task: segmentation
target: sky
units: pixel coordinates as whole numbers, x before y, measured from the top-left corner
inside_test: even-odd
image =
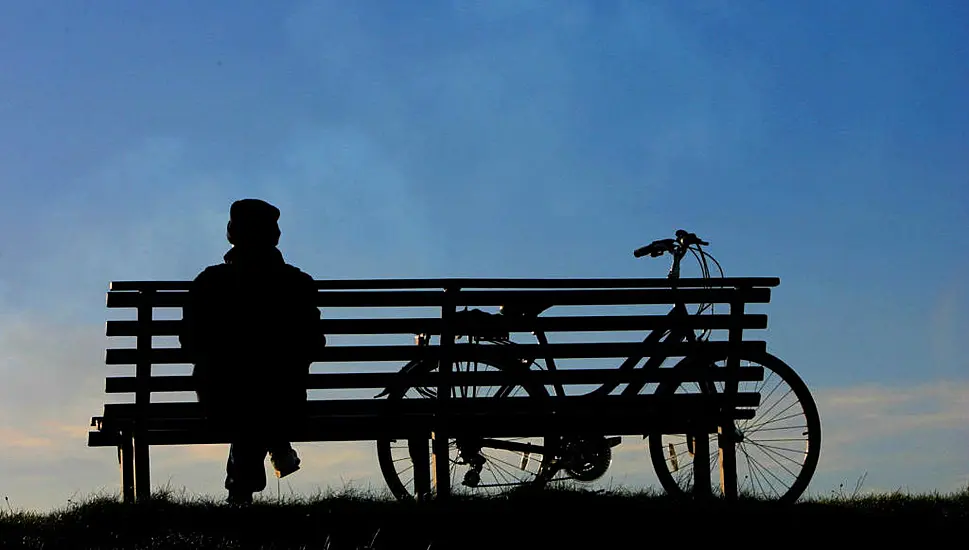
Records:
[[[969,484],[969,362],[961,345],[969,331],[969,260],[962,250],[963,231],[969,228],[969,4],[957,1],[804,2],[451,0],[414,3],[314,1],[33,2],[12,0],[0,5],[0,492],[16,508],[44,510],[120,486],[115,449],[86,447],[88,424],[105,403],[104,321],[116,317],[103,306],[110,280],[191,279],[205,266],[222,261],[229,204],[238,198],[259,197],[280,207],[284,258],[319,279],[410,277],[664,277],[666,261],[633,258],[631,250],[684,228],[706,239],[728,276],[779,276],[769,307],[768,350],[792,365],[813,391],[823,422],[822,457],[809,493],[823,496],[864,478],[864,490],[955,491]],[[304,466],[282,488],[302,494],[350,485],[382,489],[373,442],[299,444]],[[152,483],[220,497],[227,446],[152,448]]]

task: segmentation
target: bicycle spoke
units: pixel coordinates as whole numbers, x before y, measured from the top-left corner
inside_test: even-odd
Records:
[[[763,448],[765,452],[764,454],[793,477],[794,479],[798,475],[793,472],[786,466],[778,460],[775,457],[776,452],[774,453],[760,445],[754,444],[759,448]],[[788,458],[797,465],[800,464]],[[783,456],[782,454],[777,456]]]
[[[757,425],[754,430],[746,432],[748,433],[756,433],[770,431],[804,429],[808,428],[806,424],[801,424],[768,428],[759,427],[767,424],[766,422]],[[797,417],[803,417],[803,413],[797,413],[773,420],[777,422]]]
[[[775,374],[772,370],[769,375],[764,378],[765,379],[756,385],[754,393],[763,393],[763,388],[766,387],[767,383]],[[766,396],[761,396],[761,404],[766,403],[783,381],[783,378],[778,377],[781,379],[778,382]],[[749,428],[749,424],[755,421],[755,419],[746,419],[741,429],[745,431]]]
[[[777,406],[781,403],[784,398],[793,391],[788,389],[788,392],[783,396],[778,401],[762,412],[758,411],[758,415],[766,416]],[[762,403],[767,400],[766,399],[762,399]]]
[[[766,377],[762,380],[758,382],[755,388],[755,392],[762,393],[763,388],[766,387],[768,381],[776,375],[773,371],[770,371]]]
[[[771,390],[763,399],[765,401],[770,399],[770,398],[777,389],[778,388],[784,383],[784,379],[780,378],[777,383]]]
[[[746,449],[741,446],[741,450],[745,457],[748,467],[749,476],[754,481],[751,483],[752,487],[755,481],[760,488],[763,493],[764,491],[763,484],[757,474],[756,470],[753,466],[752,459]]]
[[[751,460],[764,471],[780,483],[785,483],[770,469],[766,468],[755,458],[751,456]],[[780,495],[773,483],[765,476],[763,476],[764,479],[770,486],[775,495]]]
[[[776,414],[775,416],[762,422],[761,422],[754,427],[753,431],[756,431],[756,428],[774,422],[781,415],[785,413],[797,404],[796,400],[795,402]]]
[[[504,479],[507,484],[509,479],[515,479],[505,468],[501,467],[501,463],[497,463],[494,461],[489,461],[485,463],[488,469],[488,470],[492,472],[492,477],[494,477],[497,483],[501,483],[503,481],[498,479],[498,475],[495,473],[500,473]]]
[[[779,454],[779,451],[783,451],[795,455],[807,455],[809,451],[803,450],[791,449],[787,448],[768,445],[762,444],[755,441],[749,441],[749,443],[765,450],[765,454],[769,450],[775,452],[773,453],[778,453],[778,456],[785,456]],[[784,457],[790,460],[794,461],[788,457]]]

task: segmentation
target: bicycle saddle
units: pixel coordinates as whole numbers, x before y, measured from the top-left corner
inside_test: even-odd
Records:
[[[494,314],[483,311],[479,309],[472,309],[470,310],[462,310],[454,312],[454,318],[465,326],[471,334],[461,334],[458,336],[472,336],[480,338],[489,338],[506,339],[510,336],[504,322]]]
[[[530,303],[511,303],[500,306],[499,314],[510,317],[536,317],[543,312],[551,307],[554,304]]]

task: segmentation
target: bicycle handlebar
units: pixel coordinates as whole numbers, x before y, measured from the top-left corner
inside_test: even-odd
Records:
[[[700,239],[696,234],[687,232],[684,230],[680,229],[675,232],[676,239],[663,239],[654,241],[648,245],[639,248],[634,251],[634,256],[638,258],[648,255],[651,257],[657,257],[667,252],[672,253],[677,252],[677,245],[679,245],[681,252],[685,254],[686,250],[693,245],[709,246],[709,243]]]
[[[634,256],[638,258],[648,255],[652,257],[658,257],[668,252],[672,257],[671,265],[667,278],[674,281],[672,288],[676,288],[675,280],[680,279],[680,262],[691,251],[696,258],[700,265],[702,277],[706,279],[710,278],[710,274],[706,259],[713,260],[720,272],[720,276],[723,277],[723,271],[716,259],[701,247],[710,245],[709,243],[699,238],[696,234],[680,229],[675,231],[675,238],[662,239],[654,241],[648,245],[638,248],[634,252]],[[709,309],[712,313],[714,307],[714,303],[706,303],[698,305],[696,316]],[[706,329],[696,338],[701,341],[705,341],[710,335],[712,329]]]

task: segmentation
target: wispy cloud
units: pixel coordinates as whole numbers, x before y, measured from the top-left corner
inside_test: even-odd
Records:
[[[836,440],[845,439],[882,437],[912,430],[927,431],[964,428],[969,430],[969,383],[959,380],[929,382],[909,387],[894,387],[883,384],[872,384],[848,388],[823,389],[818,391],[818,404],[828,420],[822,419],[833,431],[832,437]]]
[[[868,472],[868,489],[894,490],[899,487],[922,491],[956,490],[969,472],[969,401],[969,384],[962,380],[943,380],[908,386],[873,384],[842,388],[821,388],[814,391],[822,417],[822,456],[815,488],[831,487],[846,479],[850,482]]]

